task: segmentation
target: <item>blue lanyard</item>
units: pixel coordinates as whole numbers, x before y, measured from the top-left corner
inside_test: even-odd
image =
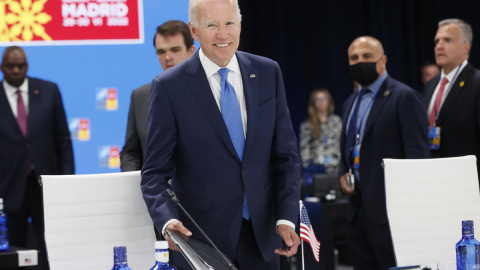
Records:
[[[369,109],[372,105],[376,97],[376,96],[380,90],[380,88],[375,94],[363,112],[359,125],[357,127],[355,111],[352,113],[353,121],[356,131],[356,145],[359,145],[361,127],[367,111],[369,111]],[[358,100],[359,95],[356,96],[356,100],[355,102],[356,106],[360,106],[361,100]],[[361,91],[367,91],[365,90],[367,89],[363,90]]]
[[[446,90],[448,91],[444,91],[443,96],[447,96],[445,95],[450,91],[461,68],[463,64],[463,62],[462,62],[456,71],[454,75],[454,76],[451,81],[448,89]],[[432,110],[434,110],[435,114],[435,122],[436,122],[438,115],[438,109],[441,107],[442,103],[440,100],[440,104],[438,108],[435,107],[435,102],[436,96],[433,103],[433,107]],[[433,124],[436,125],[436,123]],[[438,91],[437,94],[438,96]]]

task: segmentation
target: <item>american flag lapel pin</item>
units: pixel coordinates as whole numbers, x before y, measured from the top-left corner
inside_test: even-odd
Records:
[[[39,90],[35,89],[37,90],[34,90],[34,94],[39,94]]]
[[[250,74],[250,78],[255,78],[257,76],[254,74]]]

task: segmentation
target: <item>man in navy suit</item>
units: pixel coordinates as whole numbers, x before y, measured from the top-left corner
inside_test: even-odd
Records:
[[[477,169],[480,174],[480,71],[476,69],[468,62],[473,36],[472,28],[469,24],[459,19],[447,19],[440,22],[435,38],[435,53],[436,63],[442,68],[441,73],[426,84],[425,89],[425,102],[429,119],[430,130],[438,130],[439,137],[436,145],[432,145],[431,154],[433,158],[462,156],[467,155],[477,155]]]
[[[39,175],[74,174],[74,168],[73,151],[66,117],[60,93],[56,84],[43,80],[27,77],[28,64],[25,53],[21,47],[13,46],[5,49],[0,67],[4,77],[0,86],[0,197],[4,199],[4,207],[8,216],[7,223],[10,245],[20,247],[26,247],[27,238],[28,218],[31,217],[40,251],[39,265],[44,269],[48,269],[48,265],[45,248],[42,193],[38,180]]]
[[[279,269],[279,255],[290,256],[295,254],[300,241],[294,229],[299,216],[300,180],[300,162],[297,150],[296,136],[293,131],[287,106],[281,72],[277,63],[268,59],[237,51],[242,23],[237,0],[192,0],[189,7],[189,24],[193,37],[201,43],[201,48],[189,59],[157,76],[152,83],[152,95],[150,104],[145,162],[142,172],[142,192],[151,216],[158,230],[164,232],[166,227],[193,237],[201,238],[201,234],[167,196],[164,190],[173,189],[182,204],[222,252],[240,269]],[[178,263],[180,269],[189,268],[184,260]],[[282,239],[290,249],[282,249]],[[176,253],[177,261],[180,254]]]
[[[342,157],[340,167],[340,184],[344,193],[350,196],[350,204],[348,217],[348,238],[349,250],[355,270],[385,270],[396,265],[386,211],[384,184],[384,175],[382,164],[384,158],[408,159],[423,158],[429,158],[427,135],[428,122],[424,112],[425,108],[419,94],[406,85],[390,77],[386,70],[386,57],[381,43],[373,37],[363,36],[354,40],[348,51],[349,61],[353,77],[361,85],[360,89],[346,100],[343,107],[343,128],[341,140]],[[354,187],[350,186],[347,182],[347,177],[354,177]]]

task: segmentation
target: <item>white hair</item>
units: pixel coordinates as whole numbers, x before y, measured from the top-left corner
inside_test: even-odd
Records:
[[[454,19],[447,19],[443,20],[438,23],[438,27],[444,26],[447,25],[454,24],[460,29],[464,43],[468,43],[472,46],[473,36],[472,26],[464,21],[460,19],[452,18]]]
[[[189,20],[192,24],[194,27],[198,27],[197,4],[198,5],[200,2],[205,1],[209,1],[207,0],[190,0],[189,3],[189,11],[188,9],[189,16]],[[238,0],[228,0],[229,2],[235,6],[236,14],[237,17],[240,22],[241,20],[241,14],[238,2]]]

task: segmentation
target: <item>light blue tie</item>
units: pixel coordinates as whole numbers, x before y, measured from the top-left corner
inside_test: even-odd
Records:
[[[221,109],[223,118],[226,125],[232,142],[239,158],[242,161],[245,142],[244,132],[243,127],[239,103],[237,99],[236,93],[233,87],[228,81],[228,76],[229,68],[223,68],[217,71],[221,78]],[[250,219],[250,213],[247,200],[246,194],[244,194],[243,213],[243,218]]]

